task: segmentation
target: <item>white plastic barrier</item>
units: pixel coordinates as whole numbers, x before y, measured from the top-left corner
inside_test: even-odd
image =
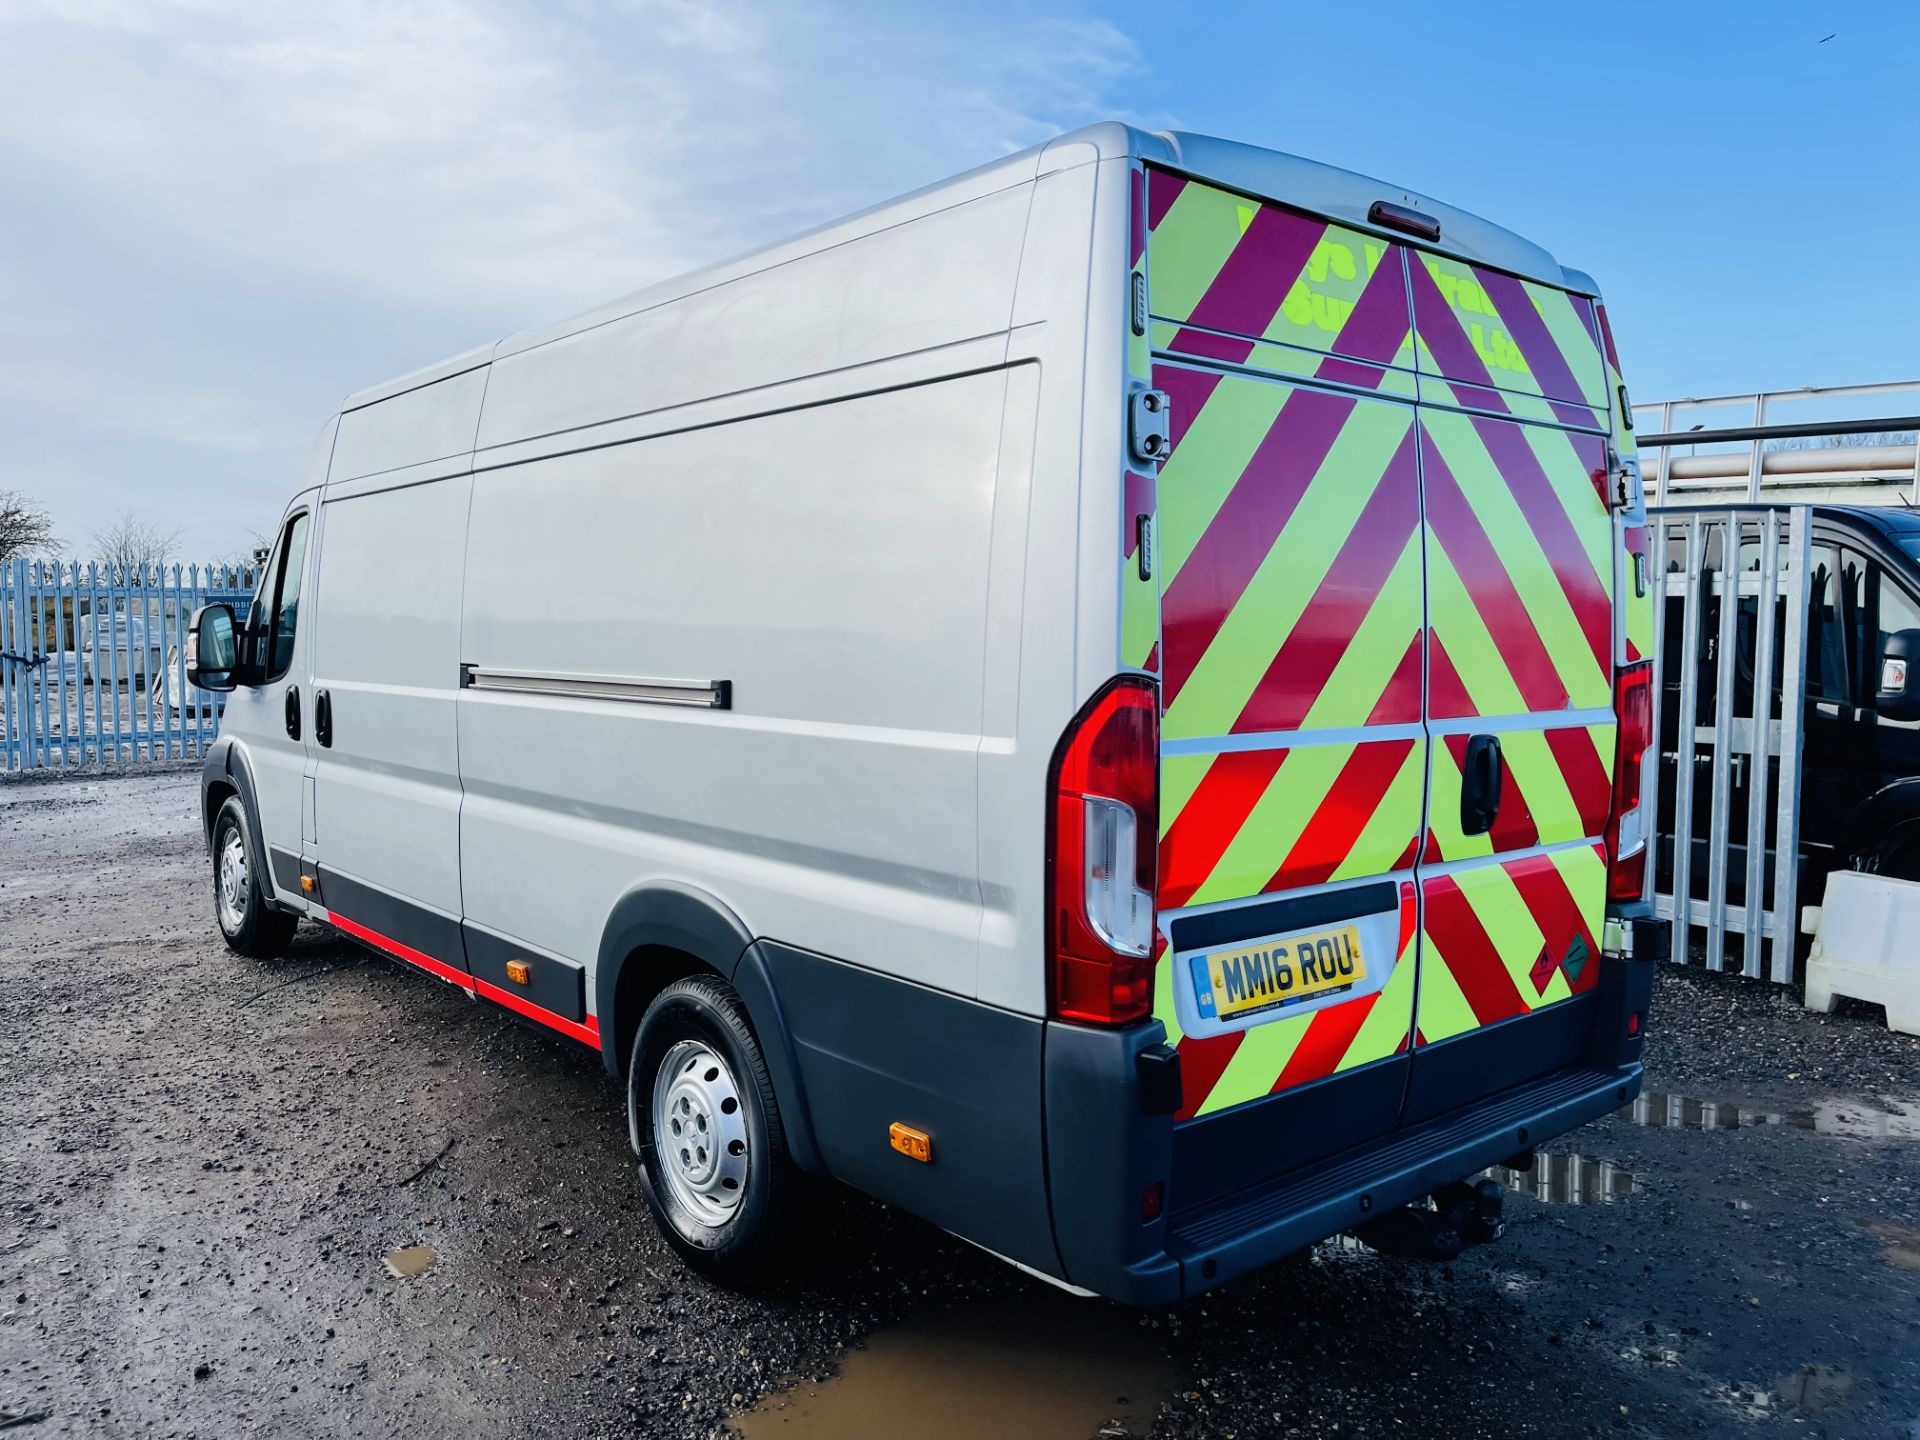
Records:
[[[1920,884],[1847,870],[1830,874],[1806,974],[1805,1005],[1811,1009],[1830,1014],[1839,996],[1884,1005],[1889,1028],[1906,1034],[1920,1034]]]

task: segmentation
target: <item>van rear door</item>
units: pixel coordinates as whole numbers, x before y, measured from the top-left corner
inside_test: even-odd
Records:
[[[1577,1060],[1588,1046],[1607,883],[1605,842],[1615,745],[1613,694],[1615,547],[1607,499],[1609,396],[1593,300],[1447,257],[1409,252],[1419,391],[1418,439],[1425,510],[1428,611],[1427,678],[1431,779],[1423,862],[1421,976],[1406,1121],[1410,1123]]]
[[[1146,204],[1153,385],[1171,395],[1171,446],[1157,479],[1161,621],[1157,659],[1163,698],[1160,893],[1163,939],[1154,1010],[1180,1048],[1184,1101],[1175,1133],[1175,1169],[1186,1205],[1280,1169],[1273,1137],[1285,1136],[1285,1161],[1298,1164],[1387,1132],[1397,1124],[1407,1079],[1416,977],[1416,861],[1422,842],[1427,759],[1422,717],[1423,599],[1415,369],[1402,246],[1266,202],[1150,168]]]

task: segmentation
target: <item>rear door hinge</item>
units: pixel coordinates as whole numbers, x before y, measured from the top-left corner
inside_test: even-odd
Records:
[[[1166,391],[1155,389],[1141,389],[1133,392],[1130,402],[1129,425],[1129,440],[1132,457],[1138,461],[1151,464],[1164,460],[1170,448],[1170,397]]]

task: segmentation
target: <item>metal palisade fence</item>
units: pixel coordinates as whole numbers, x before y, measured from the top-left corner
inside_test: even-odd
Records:
[[[1653,732],[1663,753],[1646,798],[1660,818],[1649,888],[1657,914],[1674,921],[1672,959],[1685,963],[1699,935],[1707,968],[1792,983],[1796,976],[1802,761],[1812,514],[1806,505],[1653,511],[1656,640]]]
[[[255,572],[248,568],[191,565],[132,567],[16,560],[0,564],[0,771],[183,758],[199,755],[217,734],[223,697],[188,684],[185,669],[187,631],[195,608],[211,601],[227,601],[243,617],[253,593]]]

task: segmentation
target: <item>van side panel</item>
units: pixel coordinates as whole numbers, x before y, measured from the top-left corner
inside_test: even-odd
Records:
[[[461,373],[405,392],[342,414],[328,476],[336,493],[350,481],[464,456],[471,452],[487,380],[487,366],[480,364]]]
[[[989,554],[1007,373],[993,371],[478,473],[472,510],[461,658],[468,664],[551,675],[728,682],[732,708],[721,710],[467,688],[460,696],[460,750],[466,795],[461,844],[469,920],[573,960],[592,961],[617,900],[636,883],[685,878],[720,897],[754,934],[963,995],[974,993],[981,916],[976,793]],[[528,575],[529,556],[552,559],[545,579]]]
[[[314,634],[312,693],[302,699],[311,724],[318,695],[326,691],[332,709],[332,744],[315,750],[315,845],[322,875],[321,901],[346,918],[373,925],[327,885],[328,876],[343,876],[457,920],[461,910],[458,819],[461,798],[453,707],[459,680],[459,628],[462,546],[471,480],[463,474],[427,483],[328,499],[323,508]],[[413,945],[439,962],[465,969],[456,943],[448,954]]]
[[[478,444],[482,449],[759,388],[1006,331],[1031,185],[1018,186],[885,230],[503,357],[494,363]]]

